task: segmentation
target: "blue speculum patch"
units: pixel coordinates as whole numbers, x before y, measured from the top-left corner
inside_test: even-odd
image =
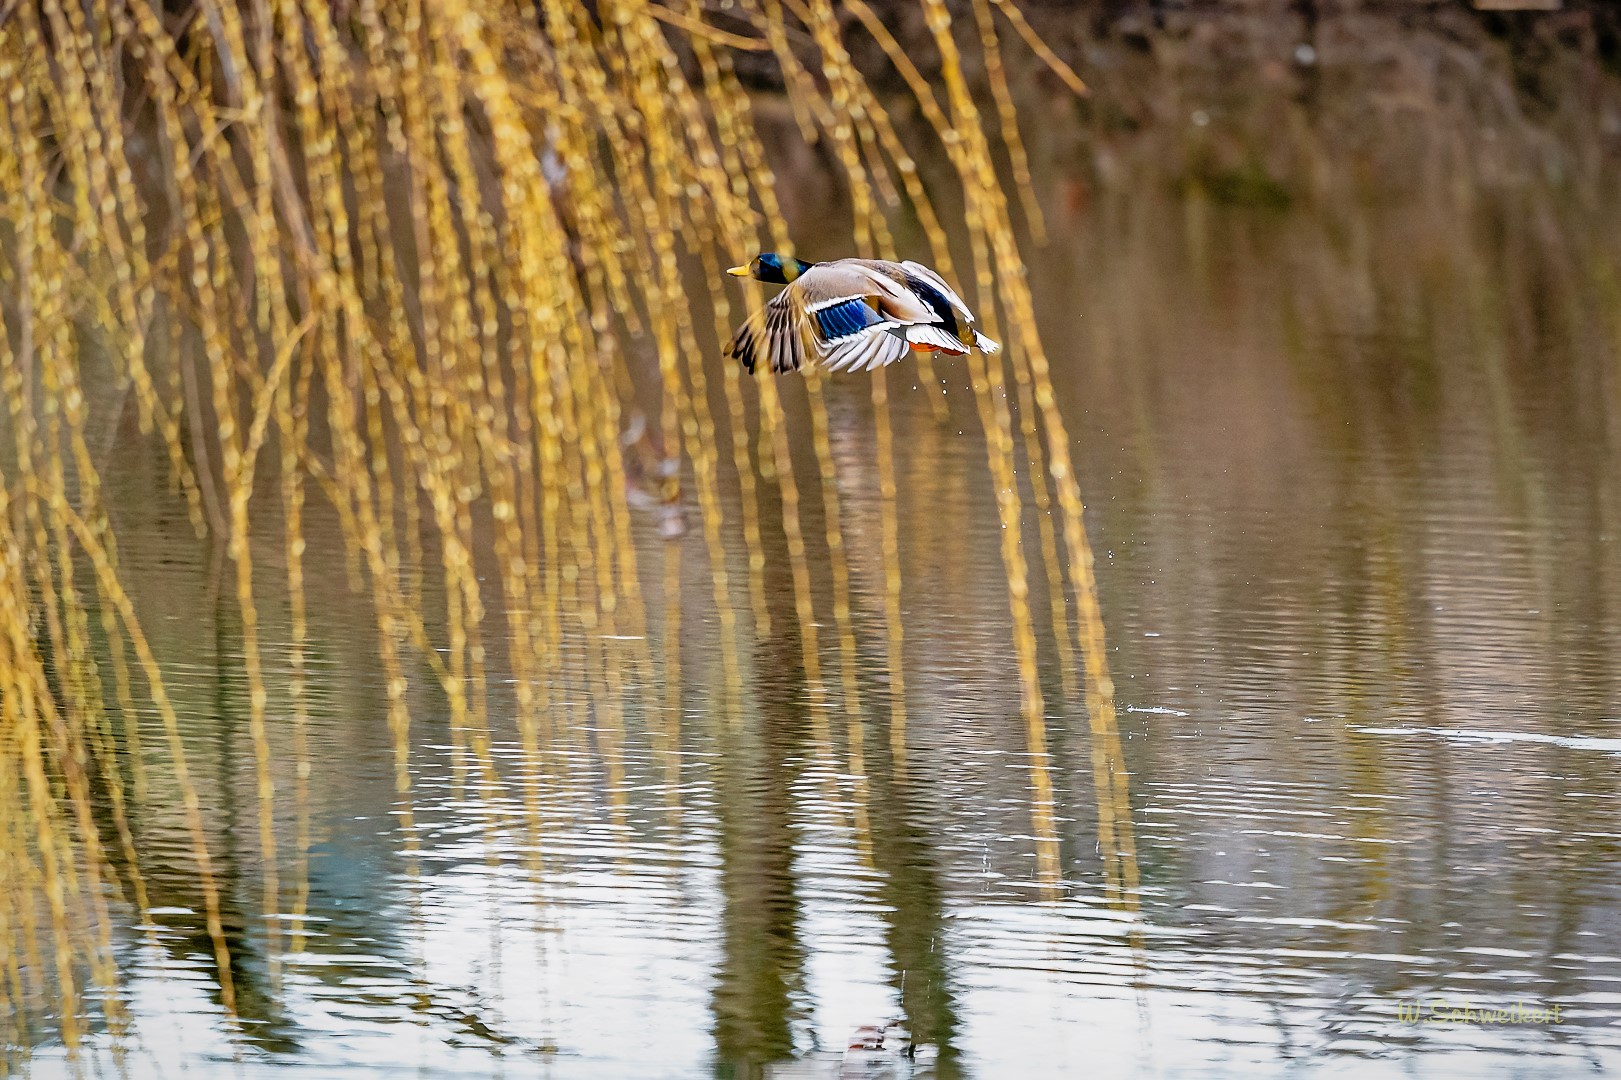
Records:
[[[856,298],[833,305],[815,312],[823,339],[837,339],[854,334],[881,320],[864,300]]]

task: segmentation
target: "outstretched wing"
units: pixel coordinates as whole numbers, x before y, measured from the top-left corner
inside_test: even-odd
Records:
[[[910,346],[894,326],[874,327],[828,351],[822,363],[829,371],[850,371],[873,370],[895,363],[906,355]]]
[[[738,329],[726,349],[727,355],[740,361],[748,372],[753,373],[759,360],[764,359],[773,373],[797,370],[802,367],[811,348],[803,315],[803,306],[795,290],[788,289],[774,297],[761,309],[752,314]]]

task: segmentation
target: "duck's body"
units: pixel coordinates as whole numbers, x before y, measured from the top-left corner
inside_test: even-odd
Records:
[[[726,350],[751,372],[763,357],[773,372],[797,370],[810,360],[832,371],[872,370],[898,361],[912,351],[939,351],[959,356],[974,348],[988,354],[997,352],[1001,345],[978,331],[975,315],[937,273],[920,263],[857,259],[810,263],[766,253],[728,273],[788,286],[739,328]]]

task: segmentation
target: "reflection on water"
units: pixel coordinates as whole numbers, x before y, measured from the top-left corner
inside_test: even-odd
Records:
[[[1141,882],[1141,915],[1109,903],[1086,714],[1053,688],[1050,724],[1063,878],[1058,898],[1042,886],[991,500],[959,367],[940,366],[949,419],[936,419],[925,387],[895,384],[908,720],[904,766],[887,739],[879,514],[865,386],[846,380],[829,391],[865,698],[859,770],[836,695],[807,685],[783,532],[767,526],[765,593],[778,631],[744,655],[741,688],[726,686],[702,540],[642,540],[646,566],[677,559],[672,577],[647,580],[653,628],[680,602],[679,716],[592,722],[565,737],[537,794],[538,829],[515,786],[487,791],[469,777],[432,696],[414,701],[414,855],[402,848],[383,689],[367,613],[348,610],[342,561],[312,567],[312,833],[304,943],[272,973],[263,960],[239,633],[217,563],[137,460],[115,477],[129,583],[170,671],[218,855],[241,1030],[224,1035],[183,823],[146,809],[135,825],[155,926],[124,929],[138,1061],[225,1060],[426,1068],[447,1074],[546,1064],[558,1075],[757,1075],[790,1058],[833,1063],[853,1030],[900,1015],[918,1041],[940,1047],[935,1075],[1039,1075],[1066,1058],[1168,1069],[1267,1070],[1309,1054],[1427,1060],[1453,1075],[1513,1053],[1526,1069],[1614,1065],[1621,989],[1618,776],[1616,453],[1580,384],[1613,380],[1613,354],[1549,336],[1510,346],[1495,325],[1448,326],[1471,298],[1442,264],[1413,324],[1392,326],[1380,307],[1348,326],[1311,305],[1323,282],[1280,269],[1312,224],[1175,204],[1076,221],[1036,271],[1052,341],[1069,341],[1060,383],[1079,426],[1118,682]],[[1402,1025],[1397,1006],[1411,998],[1474,1004],[1561,1003],[1559,1026]],[[517,731],[496,721],[489,752],[497,764],[520,761]],[[1408,243],[1404,220],[1371,215],[1362,224],[1380,244]],[[808,541],[818,611],[830,595],[824,548]],[[1148,290],[1113,308],[1110,279]],[[162,790],[162,757],[150,756],[145,782]],[[822,535],[811,494],[805,535]],[[514,714],[499,690],[489,715]]]
[[[128,586],[169,677],[214,852],[238,1021],[226,1024],[180,797],[157,718],[147,718],[129,780],[148,789],[131,821],[153,923],[119,926],[117,959],[129,997],[132,1066],[377,1068],[440,1075],[834,1076],[857,1029],[899,1019],[926,1051],[915,1061],[878,1055],[851,1075],[1056,1076],[1067,1062],[1196,1074],[1278,1073],[1303,1058],[1353,1076],[1371,1060],[1453,1074],[1621,1068],[1621,688],[1621,444],[1613,424],[1621,340],[1610,304],[1621,251],[1615,223],[1556,206],[1533,232],[1504,210],[1364,205],[1233,207],[1193,189],[1071,199],[1059,174],[1047,247],[1031,275],[1085,492],[1120,707],[1118,747],[1097,732],[1060,665],[1074,647],[1036,617],[1050,759],[1027,742],[995,500],[965,366],[936,361],[933,383],[891,372],[904,643],[904,730],[891,700],[883,511],[869,383],[845,378],[827,386],[829,443],[848,569],[850,667],[803,387],[781,381],[795,452],[814,643],[793,613],[802,598],[777,483],[761,481],[762,596],[771,634],[723,630],[707,538],[662,539],[652,515],[635,520],[650,641],[570,628],[538,771],[527,769],[516,682],[490,614],[487,735],[454,724],[430,670],[411,671],[410,812],[396,790],[396,747],[372,615],[353,599],[337,519],[313,499],[308,509],[308,899],[264,913],[241,625],[221,554],[201,546],[136,437],[107,478]],[[1561,1008],[1559,1024],[1404,1023],[1400,1009],[1411,1002]],[[273,717],[287,718],[284,600],[267,583],[260,634]],[[750,611],[749,550],[728,530],[720,553],[733,609]],[[292,791],[298,766],[289,726],[270,731],[277,785]],[[277,847],[300,849],[288,814]]]

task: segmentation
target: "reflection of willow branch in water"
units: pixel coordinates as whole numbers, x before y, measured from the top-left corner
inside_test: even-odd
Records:
[[[805,682],[790,676],[760,685],[757,700],[757,721],[750,730],[738,733],[718,768],[722,892],[726,901],[724,954],[713,998],[717,1057],[744,1078],[757,1077],[765,1064],[791,1057],[795,1048],[792,1025],[802,1014],[804,948],[799,939],[800,907],[794,876],[796,841],[792,789],[816,712],[822,712],[821,703],[804,698]],[[792,674],[796,631],[791,629],[756,646],[756,665]]]
[[[884,916],[897,999],[914,1042],[938,1047],[937,1075],[945,1080],[958,1076],[954,1037],[959,1023],[944,937],[944,897],[937,854],[930,847],[927,828],[919,808],[916,780],[908,779],[898,761],[891,761],[888,768],[875,769],[872,790],[873,830],[873,863],[885,877],[879,893],[884,902]]]
[[[209,822],[219,840],[216,866],[221,893],[221,919],[231,963],[232,1006],[247,1041],[269,1052],[287,1052],[296,1046],[288,1031],[288,1022],[280,1001],[282,967],[277,938],[278,918],[266,919],[262,926],[252,915],[255,906],[250,876],[253,854],[242,851],[243,832],[238,783],[241,771],[235,746],[242,717],[240,673],[226,662],[241,641],[242,626],[229,626],[223,591],[215,578],[209,585],[212,656],[208,666],[210,676],[207,707],[200,711],[215,718],[210,744],[201,745],[200,766],[206,761],[215,773],[211,786],[214,804],[210,807]],[[272,874],[264,870],[265,893],[259,898],[258,911],[280,913],[269,905],[274,898]],[[269,761],[268,745],[259,747],[263,761]],[[256,741],[263,730],[255,726]]]
[[[651,734],[675,799],[680,776],[683,597],[676,544],[664,549],[665,657],[656,657],[641,593],[642,542],[625,490],[648,478],[673,505],[689,463],[719,634],[728,724],[740,728],[750,625],[762,686],[804,716],[835,815],[851,814],[863,852],[873,844],[861,648],[831,423],[821,380],[719,379],[724,413],[712,402],[714,343],[736,318],[715,272],[721,254],[792,245],[750,102],[731,63],[740,35],[708,30],[701,4],[678,17],[631,0],[602,5],[371,4],[346,12],[299,0],[203,1],[180,23],[150,0],[92,6],[46,0],[17,6],[0,30],[6,152],[0,161],[0,248],[7,264],[0,374],[12,444],[0,466],[3,763],[17,771],[0,792],[9,873],[0,904],[0,983],[19,1032],[50,1010],[71,1052],[85,1030],[85,971],[107,1022],[121,1023],[113,911],[100,884],[119,860],[135,908],[150,906],[135,822],[178,803],[223,1010],[253,1021],[270,1007],[236,952],[263,941],[272,997],[284,956],[307,949],[313,822],[308,694],[312,570],[340,552],[305,547],[312,512],[335,517],[350,591],[368,602],[390,753],[394,841],[405,858],[408,907],[420,917],[422,735],[445,717],[452,794],[471,800],[493,865],[501,832],[495,806],[518,784],[537,874],[551,791],[629,827],[631,752]],[[896,64],[948,157],[967,220],[979,303],[1011,324],[1006,356],[970,369],[995,495],[1028,751],[1039,876],[1051,887],[1061,873],[1021,491],[1030,484],[1064,689],[1072,686],[1069,603],[1074,602],[1096,743],[1107,753],[1117,861],[1129,850],[1129,816],[1080,497],[1032,314],[997,154],[1010,154],[1020,202],[1037,223],[994,19],[1018,17],[1008,5],[977,4],[973,31],[990,77],[1000,142],[986,136],[945,4],[923,3],[948,96],[942,104],[864,3],[848,6]],[[127,406],[146,446],[160,448],[185,519],[220,552],[235,649],[252,761],[217,755],[219,798],[252,784],[254,851],[206,827],[181,718],[166,684],[179,657],[150,646],[88,445],[123,426]],[[738,19],[761,36],[748,49],[782,73],[800,135],[827,147],[849,190],[857,253],[896,255],[896,221],[914,215],[947,270],[949,247],[911,145],[847,50],[852,33],[832,0],[747,0]],[[878,477],[892,768],[907,748],[900,510],[887,386],[873,383]],[[496,673],[513,678],[517,761],[497,757]],[[737,619],[727,535],[742,531],[753,620]],[[621,434],[641,425],[642,398],[656,400],[640,475]],[[761,500],[773,491],[786,555],[771,562]],[[808,546],[802,491],[818,493],[824,535]],[[767,772],[779,777],[783,732],[766,722]],[[234,747],[234,708],[216,702],[217,738]],[[724,511],[728,458],[742,499],[737,523]],[[830,587],[831,634],[819,634],[817,583]],[[138,740],[141,709],[158,715],[162,741]],[[835,764],[834,704],[843,704],[845,764]],[[824,674],[823,642],[838,648],[836,686]],[[710,280],[694,289],[684,274],[696,262]],[[433,687],[429,717],[413,687]],[[258,860],[256,891],[239,879]]]

